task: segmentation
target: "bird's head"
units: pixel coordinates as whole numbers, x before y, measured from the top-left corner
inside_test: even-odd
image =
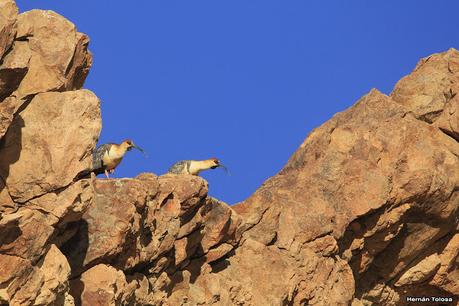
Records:
[[[212,158],[208,159],[208,160],[210,164],[210,168],[212,169],[215,169],[220,166],[220,161],[216,158]]]
[[[219,168],[219,167],[224,169],[227,174],[229,174],[229,172],[227,168],[216,158],[210,158],[209,160],[208,158],[209,165],[210,163],[210,168],[213,169]]]
[[[133,150],[131,149],[135,148],[140,151],[144,154],[145,154],[144,150],[136,145],[132,140],[128,139],[127,139],[122,142],[121,146],[127,150],[128,151]]]

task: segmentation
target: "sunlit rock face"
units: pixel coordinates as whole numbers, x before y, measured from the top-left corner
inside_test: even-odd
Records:
[[[157,175],[146,172],[134,178],[112,179],[79,178],[78,174],[88,167],[102,126],[99,99],[90,91],[81,89],[92,62],[87,36],[78,32],[73,24],[54,12],[36,10],[19,14],[13,1],[0,0],[0,304],[25,305],[369,305],[405,304],[407,296],[451,296],[459,294],[457,260],[458,256],[459,124],[458,118],[459,52],[453,49],[422,59],[411,74],[403,78],[389,97],[373,89],[353,106],[312,131],[280,172],[268,180],[248,199],[232,207],[208,195],[209,186],[203,178],[186,175]]]

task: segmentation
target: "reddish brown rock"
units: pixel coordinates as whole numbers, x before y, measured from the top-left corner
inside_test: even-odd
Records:
[[[14,115],[20,106],[22,104],[14,97],[9,97],[5,99],[0,103],[0,135],[3,136],[6,132],[8,128],[13,120]]]
[[[12,213],[16,211],[17,207],[16,203],[14,203],[9,194],[5,184],[1,178],[0,181],[0,221],[2,218],[3,214],[10,213]]]
[[[198,257],[198,261],[214,261],[224,256],[233,249],[238,240],[236,230],[242,221],[225,203],[206,197],[207,183],[199,177],[187,175],[168,175],[159,177],[149,174],[143,174],[133,179],[103,179],[94,181],[94,201],[78,223],[79,229],[77,234],[63,246],[64,252],[69,259],[72,266],[72,272],[76,275],[86,270],[91,271],[91,267],[98,264],[109,265],[117,269],[127,271],[142,271],[134,276],[126,274],[129,286],[120,291],[133,293],[119,293],[139,301],[149,301],[154,304],[162,303],[161,299],[168,294],[175,279],[176,271],[189,265],[194,269],[193,260]],[[77,288],[72,289],[75,300],[83,299]],[[160,294],[152,288],[158,288],[164,292]],[[72,286],[78,286],[77,280]],[[147,287],[146,280],[150,283]]]
[[[55,245],[51,245],[49,250],[36,266],[32,266],[30,261],[18,257],[4,256],[0,256],[0,262],[6,265],[2,267],[10,268],[14,267],[15,271],[9,271],[15,278],[6,283],[4,278],[0,280],[2,287],[6,285],[6,293],[3,298],[12,305],[64,305],[65,298],[68,294],[69,289],[68,282],[68,278],[70,274],[70,268],[66,259]]]
[[[205,255],[206,263],[210,263],[215,261],[221,258],[226,255],[231,251],[233,250],[234,246],[230,244],[226,243],[222,243],[222,244],[208,250],[207,254]]]
[[[99,100],[93,93],[87,90],[60,93],[54,92],[40,94],[35,97],[26,108],[17,115],[4,138],[4,143],[0,149],[0,153],[3,157],[0,163],[0,175],[6,183],[10,195],[14,201],[23,203],[32,198],[57,190],[70,184],[78,173],[88,168],[91,162],[91,151],[95,146],[101,128]]]
[[[149,282],[147,277],[140,273],[133,273],[135,274],[126,276],[126,281],[127,279],[128,284],[125,291],[129,293],[131,304],[136,305],[151,305],[152,303],[151,294],[151,290]]]
[[[15,213],[6,215],[0,222],[0,227],[4,236],[2,238],[2,242],[0,245],[0,253],[8,255],[21,257],[33,261],[37,261],[46,250],[46,245],[48,240],[54,231],[54,227],[51,225],[59,222],[54,216],[42,214],[41,212],[29,209],[20,209]]]
[[[80,182],[57,194],[48,194],[42,197],[35,199],[28,203],[27,207],[21,207],[15,213],[9,214],[5,214],[0,221],[0,229],[3,235],[0,238],[0,254],[16,256],[35,262],[44,254],[49,246],[47,244],[53,240],[57,242],[61,240],[59,234],[62,229],[75,220],[79,220],[92,200],[92,196],[89,185],[85,182]]]
[[[5,53],[9,50],[9,49],[13,41],[14,37],[16,33],[16,21],[18,10],[14,1],[12,0],[0,0],[0,63]],[[1,89],[1,82],[0,87]]]
[[[352,298],[353,290],[352,272],[344,261],[330,259],[322,259],[310,251],[302,254],[306,260],[301,263],[306,265],[299,270],[297,260],[289,256],[283,251],[274,246],[268,246],[253,240],[248,239],[242,245],[235,249],[234,254],[227,258],[209,265],[203,264],[199,271],[187,270],[177,272],[175,278],[184,279],[180,284],[176,284],[168,301],[175,305],[187,301],[192,304],[210,304],[214,301],[222,305],[280,305],[284,304],[303,305],[307,303],[325,305],[337,305]],[[318,269],[324,270],[322,275],[314,272]],[[198,263],[191,262],[190,267]]]
[[[23,277],[25,275],[32,269],[31,265],[29,261],[20,257],[0,254],[0,263],[2,267],[0,274],[0,286],[3,290],[3,288],[7,288],[9,283],[15,278],[19,277]],[[3,297],[4,300],[8,301],[11,299],[6,291]]]
[[[313,131],[279,174],[270,179],[249,199],[233,208],[248,221],[243,239],[254,239],[265,245],[273,244],[293,255],[299,252],[306,246],[317,248],[317,238],[329,234],[338,241],[339,251],[331,243],[324,255],[340,255],[349,262],[356,278],[356,296],[372,303],[401,302],[405,294],[415,293],[413,287],[402,286],[400,290],[389,281],[404,274],[415,264],[443,247],[447,241],[442,238],[455,231],[458,212],[458,194],[459,178],[458,165],[459,147],[454,138],[450,137],[454,130],[454,123],[449,133],[437,123],[430,125],[445,108],[456,100],[450,99],[447,104],[441,99],[450,88],[455,93],[459,71],[454,74],[454,68],[459,59],[459,53],[453,49],[446,53],[435,55],[428,61],[420,63],[414,73],[400,81],[390,98],[374,90],[349,109],[335,116],[321,127]],[[417,266],[421,271],[420,281],[429,279],[438,267],[438,261]],[[443,289],[417,285],[434,294],[443,294]],[[455,122],[457,117],[453,111],[448,111],[448,122]],[[317,270],[318,277],[324,272]]]
[[[203,214],[203,224],[201,246],[203,252],[207,253],[210,249],[214,248],[223,242],[229,243],[233,245],[237,244],[240,240],[240,236],[237,230],[243,222],[239,215],[238,215],[225,203],[212,198],[211,198],[206,202],[205,211]]]
[[[28,71],[29,62],[32,54],[32,52],[29,47],[28,42],[24,41],[16,41],[13,46],[12,50],[4,57],[3,61],[0,66],[0,101],[11,95],[19,86],[24,77]],[[0,104],[2,107],[2,113],[4,113],[6,109],[2,106],[4,102]],[[16,96],[14,98],[18,99]]]
[[[18,277],[13,280],[8,287],[7,291],[8,295],[8,300],[9,304],[14,305],[33,305],[33,302],[38,295],[40,290],[44,283],[44,278],[43,274],[39,268],[33,265],[30,270]]]
[[[22,97],[43,92],[59,90],[58,91],[80,89],[92,63],[92,55],[87,51],[88,38],[83,34],[77,32],[75,26],[65,18],[52,11],[34,10],[20,14],[18,17],[17,35],[18,39],[23,39],[27,38],[29,47],[33,54],[30,59],[29,70],[17,90],[20,97]]]
[[[456,296],[459,296],[459,234],[455,234],[453,238],[450,239],[448,243],[439,256],[440,262],[440,267],[435,275],[430,282],[433,286],[437,287]]]
[[[80,238],[75,242],[77,246],[70,256],[75,261],[81,262],[82,267],[100,262],[110,262],[119,268],[131,268],[140,263],[144,263],[153,260],[160,252],[164,252],[172,247],[174,238],[167,236],[174,234],[174,222],[176,231],[179,227],[178,217],[180,209],[180,202],[177,202],[177,209],[171,210],[172,204],[156,202],[153,198],[159,191],[158,179],[153,175],[144,175],[136,179],[106,180],[97,180],[94,187],[96,194],[95,200],[93,204],[83,217]],[[84,251],[84,258],[77,257]],[[159,209],[162,203],[163,209]]]
[[[409,285],[413,285],[418,284],[424,282],[436,273],[436,272],[440,266],[441,262],[439,256],[435,253],[425,258],[417,264],[409,269],[403,273],[399,279],[395,282],[394,286],[399,287]]]
[[[67,254],[75,272],[84,270],[86,266],[104,262],[111,262],[119,268],[132,268],[141,261],[150,260],[157,250],[156,245],[148,245],[152,243],[159,243],[158,239],[152,240],[152,234],[157,228],[150,222],[155,210],[146,208],[150,205],[153,196],[157,193],[158,185],[157,178],[152,175],[142,179],[98,180],[94,183],[95,198],[79,223],[79,232],[69,243],[70,248]]]
[[[66,295],[68,295],[69,288],[68,279],[70,275],[70,267],[65,257],[54,244],[50,249],[42,261],[38,265],[43,274],[43,283],[39,289],[39,293],[35,299],[34,305],[64,305],[65,303]]]
[[[147,265],[162,256],[174,259],[177,265],[192,256],[203,255],[223,242],[236,243],[235,232],[237,225],[242,221],[232,216],[231,210],[226,204],[212,200],[206,202],[207,183],[199,177],[169,175],[160,177],[144,174],[134,179],[96,180],[94,186],[95,200],[83,216],[78,234],[68,244],[69,248],[67,253],[76,272],[98,263],[108,263],[119,269],[125,270]],[[219,255],[224,256],[223,250],[229,248],[222,248]],[[174,256],[169,257],[172,251]]]
[[[442,113],[437,119],[434,124],[434,126],[438,127],[448,135],[452,137],[457,140],[459,139],[459,119],[457,115],[459,112],[459,96],[455,95],[445,104],[444,110]]]
[[[445,52],[431,55],[423,59],[418,63],[413,72],[400,80],[395,87],[390,97],[396,102],[401,104],[414,113],[416,117],[427,122],[431,123],[437,120],[444,111],[449,108],[448,104],[457,104],[457,100],[456,93],[459,92],[459,52],[453,48]],[[453,119],[457,120],[457,114]]]
[[[0,230],[2,234],[0,238],[0,266],[9,268],[0,272],[0,288],[7,288],[3,299],[15,305],[50,305],[55,301],[70,300],[67,283],[70,271],[70,267],[66,259],[53,243],[60,245],[69,239],[73,234],[71,225],[75,220],[79,220],[92,200],[92,190],[88,182],[81,181],[58,193],[50,193],[38,198],[34,199],[27,203],[26,207],[20,207],[16,212],[4,214],[0,220]]]
[[[61,16],[51,11],[34,10],[17,16],[17,9],[13,1],[3,0],[0,4],[0,119],[0,138],[4,135],[12,120],[13,116],[23,104],[29,101],[37,94],[49,91],[62,91],[80,89],[89,71],[92,61],[92,56],[88,50],[89,38],[84,34],[77,32],[73,24]],[[12,41],[16,35],[16,41]]]
[[[100,264],[94,267],[82,274],[80,279],[73,282],[74,296],[78,296],[80,298],[76,299],[77,305],[88,306],[122,305],[126,305],[130,297],[125,295],[125,291],[127,284],[124,273],[112,267]]]
[[[403,305],[406,296],[432,295],[443,296],[458,294],[459,145],[458,112],[459,52],[453,49],[422,60],[412,73],[399,82],[389,97],[374,89],[351,107],[312,132],[279,173],[265,182],[249,199],[233,207],[209,196],[207,182],[196,176],[143,174],[133,179],[87,179],[74,181],[78,173],[87,168],[101,127],[99,100],[87,90],[68,91],[81,88],[91,63],[87,36],[77,32],[73,24],[54,12],[36,10],[16,16],[14,3],[0,0],[0,105],[0,137],[4,134],[0,147],[0,268],[0,303],[15,305],[390,305]]]
[[[443,53],[434,54],[425,58],[420,61],[413,72],[398,82],[391,96],[397,102],[408,107],[414,113],[416,117],[429,123],[432,123],[454,139],[459,140],[459,117],[457,111],[459,107],[459,98],[458,94],[459,90],[459,53],[456,49],[451,49]]]
[[[5,57],[0,65],[0,137],[3,137],[11,123],[14,115],[25,101],[17,96],[10,96],[18,87],[28,70],[29,61],[31,56],[31,52],[28,46],[28,43],[23,41],[16,41],[11,51]]]
[[[0,232],[0,264],[3,273],[0,282],[0,300],[11,305],[42,305],[70,303],[72,299],[67,293],[69,268],[67,260],[53,243],[60,245],[68,240],[74,233],[73,223],[80,219],[92,198],[91,186],[86,182],[73,183],[73,179],[81,169],[85,169],[90,162],[89,153],[94,146],[100,130],[100,112],[98,99],[88,91],[61,93],[41,93],[51,90],[72,90],[81,87],[91,63],[91,57],[87,49],[88,39],[62,17],[52,12],[43,13],[38,11],[17,16],[17,9],[13,1],[0,1],[0,138],[7,132],[0,145]]]
[[[42,213],[47,214],[55,218],[60,226],[66,225],[73,222],[80,221],[83,215],[93,202],[94,198],[93,183],[91,180],[80,180],[72,184],[63,190],[55,192],[48,193],[40,197],[30,200],[27,204],[27,208],[38,211]]]

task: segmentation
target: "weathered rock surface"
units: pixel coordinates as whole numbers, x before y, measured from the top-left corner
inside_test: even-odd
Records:
[[[113,275],[105,277],[114,283],[109,286],[125,288],[104,297],[104,302],[94,300],[93,293],[84,291],[80,298],[90,305],[106,305],[108,300],[115,301],[123,296],[122,300],[129,298],[146,301],[155,305],[161,303],[163,296],[159,299],[154,296],[154,292],[147,290],[139,296],[131,289],[140,286],[135,284],[127,285],[125,277],[129,283],[152,277],[148,280],[153,286],[162,285],[172,286],[181,269],[189,266],[191,261],[196,260],[202,265],[208,262],[217,260],[231,251],[237,242],[236,230],[241,221],[237,216],[233,216],[230,208],[225,204],[207,197],[207,183],[199,177],[169,175],[158,177],[151,174],[143,174],[133,179],[95,180],[94,185],[94,200],[81,219],[78,232],[62,247],[76,276],[87,270],[82,276],[74,281],[75,287],[82,283],[82,288],[94,288],[94,277],[89,276],[100,270],[102,274]],[[122,290],[132,290],[131,294]]]
[[[0,193],[0,305],[352,305],[404,305],[406,296],[459,296],[459,209],[459,120],[458,116],[459,52],[454,49],[422,59],[413,72],[398,83],[389,97],[374,89],[351,107],[312,132],[279,173],[268,180],[247,200],[232,207],[209,196],[207,182],[195,176],[142,174],[130,179],[75,179],[87,166],[101,128],[99,100],[90,91],[80,89],[91,65],[87,36],[78,32],[72,24],[54,12],[36,10],[18,15],[13,1],[0,0]]]
[[[450,112],[454,109],[457,104],[457,99],[459,98],[456,94],[459,90],[459,59],[457,55],[457,50],[451,49],[446,52],[429,56],[420,61],[411,74],[401,79],[395,87],[391,95],[392,99],[406,107],[410,111],[419,119],[431,123],[435,122],[442,117],[450,118],[453,130],[450,131],[453,132],[459,119]],[[447,129],[449,127],[448,126],[439,126]]]
[[[80,220],[84,212],[92,201],[93,192],[90,183],[85,181],[80,181],[60,192],[47,194],[32,200],[21,206],[13,213],[4,214],[0,220],[0,264],[2,268],[0,274],[0,288],[4,289],[8,301],[13,305],[46,305],[53,304],[49,301],[66,299],[70,269],[68,261],[58,248],[73,235],[72,225],[76,220]]]
[[[451,239],[450,239],[447,245],[439,255],[440,261],[440,267],[433,278],[430,281],[430,285],[443,289],[444,291],[454,293],[457,297],[459,290],[459,268],[458,270],[459,262],[459,235],[457,234]]]
[[[77,299],[77,304],[96,306],[111,305],[129,305],[131,301],[132,291],[129,295],[126,289],[128,286],[124,273],[110,266],[101,264],[94,267],[83,273],[79,279],[72,282],[72,293]]]
[[[54,91],[67,91],[81,88],[92,64],[92,56],[88,50],[89,37],[76,31],[75,26],[63,17],[51,11],[34,10],[17,15],[17,8],[13,0],[1,0],[0,6],[0,138],[5,134],[13,119],[13,115],[18,111],[22,104],[28,102],[36,94]]]
[[[447,53],[432,55],[428,61],[423,60],[412,74],[398,83],[391,98],[373,90],[350,109],[336,115],[328,122],[312,132],[280,173],[266,182],[254,195],[234,208],[247,222],[249,229],[244,232],[243,239],[254,239],[266,245],[272,244],[292,255],[321,239],[335,240],[339,247],[331,252],[349,263],[355,278],[355,297],[371,304],[403,304],[404,296],[422,292],[443,296],[458,294],[443,286],[434,287],[429,281],[437,271],[440,258],[434,254],[440,254],[457,230],[459,171],[459,145],[453,136],[453,124],[440,128],[433,119],[444,116],[454,123],[459,119],[449,109],[459,101],[454,97],[458,89],[457,76],[453,70],[459,59],[459,52],[450,49]],[[424,272],[418,277],[408,276],[414,267]],[[444,264],[456,273],[457,265]],[[429,264],[420,262],[428,258],[435,258]],[[351,295],[341,301],[348,303],[353,299]],[[445,261],[451,262],[450,255],[445,255]],[[314,272],[319,275],[325,272],[319,269]],[[399,288],[393,286],[398,281]]]
[[[88,168],[91,162],[91,154],[88,154],[94,146],[101,128],[99,99],[88,90],[79,90],[60,93],[56,92],[41,93],[35,96],[24,110],[17,114],[3,140],[4,145],[0,150],[1,159],[0,166],[0,175],[6,183],[10,195],[15,201],[23,203],[30,199],[61,188],[70,184],[78,173]]]
[[[10,48],[14,38],[16,30],[16,21],[18,10],[13,0],[1,0],[0,3],[0,62],[4,55]]]

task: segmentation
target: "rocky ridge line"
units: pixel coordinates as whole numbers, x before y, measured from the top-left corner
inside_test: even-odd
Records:
[[[92,62],[87,36],[76,31],[73,24],[54,12],[35,10],[19,14],[13,0],[0,0],[0,268],[0,305],[226,305],[403,305],[406,296],[428,295],[447,296],[459,295],[458,247],[459,133],[458,99],[459,83],[459,52],[453,49],[422,59],[412,73],[399,81],[389,97],[374,89],[346,111],[339,113],[309,135],[280,172],[268,180],[248,199],[233,207],[208,196],[208,183],[199,177],[145,174],[131,179],[73,179],[90,164],[90,154],[99,136],[101,125],[99,100],[91,91],[81,89]]]

